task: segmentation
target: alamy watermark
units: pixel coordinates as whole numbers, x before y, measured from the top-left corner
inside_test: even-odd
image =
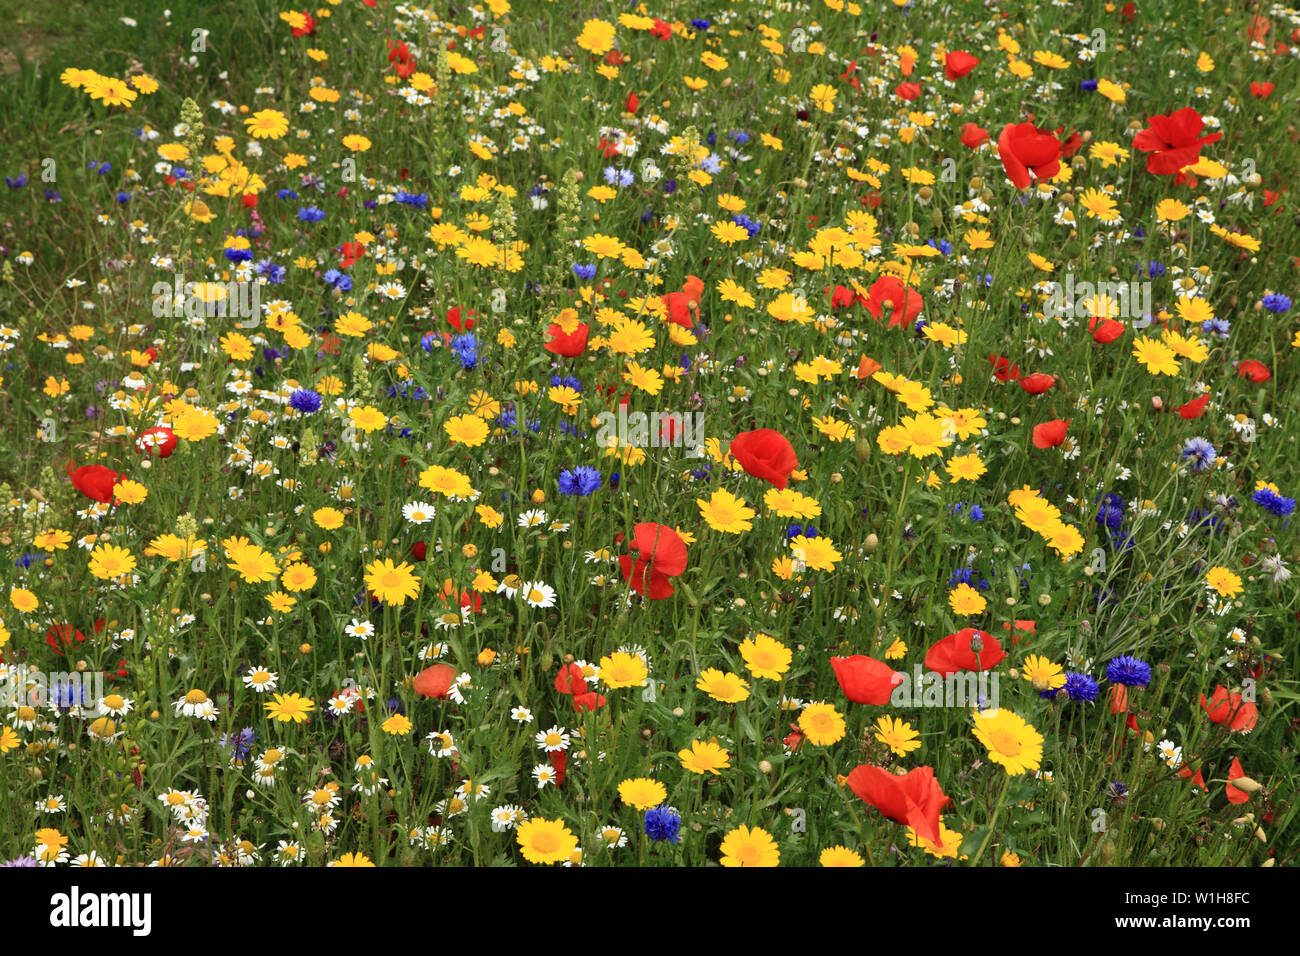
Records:
[[[253,328],[261,323],[261,281],[197,282],[186,281],[183,275],[177,274],[171,284],[164,281],[157,282],[152,286],[153,304],[153,315],[158,318],[170,317],[177,318],[183,317],[192,319],[233,317],[245,319],[240,325],[245,328]]]
[[[1000,705],[999,676],[996,672],[960,671],[946,676],[934,671],[923,671],[921,664],[915,664],[912,673],[902,672],[904,680],[893,689],[890,701],[892,706],[929,708],[954,707],[996,711]]]
[[[1115,281],[1076,283],[1073,272],[1066,272],[1064,282],[1049,282],[1049,295],[1044,307],[1044,316],[1049,319],[1066,317],[1085,318],[1096,316],[1103,318],[1130,318],[1149,325],[1152,315],[1152,283],[1148,281],[1119,282]]]
[[[22,671],[11,667],[4,674],[0,684],[0,708],[16,708],[22,706],[40,708],[49,703],[60,708],[83,707],[93,709],[104,696],[104,671],[64,672]]]
[[[705,417],[703,412],[684,413],[675,411],[661,412],[628,412],[627,407],[621,405],[617,414],[607,411],[599,413],[596,417],[600,424],[596,434],[596,442],[599,447],[626,446],[641,448],[686,448],[692,457],[702,457],[704,453]]]

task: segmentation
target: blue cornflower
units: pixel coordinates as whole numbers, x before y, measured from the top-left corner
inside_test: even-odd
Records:
[[[1120,781],[1111,781],[1107,788],[1107,797],[1112,801],[1118,802],[1124,799],[1128,793],[1128,789],[1127,785]]]
[[[288,403],[291,407],[304,414],[312,414],[321,408],[324,399],[320,394],[310,389],[297,389],[291,395]]]
[[[252,249],[226,248],[223,253],[229,262],[237,263],[253,260],[253,254]]]
[[[62,203],[62,198],[60,192],[56,189],[48,188],[45,191],[45,198],[51,203]]]
[[[977,522],[984,520],[984,513],[982,508],[977,505],[972,505],[968,513],[971,520]]]
[[[665,193],[669,195],[675,193],[677,186],[677,181],[674,179],[665,180],[664,189]]]
[[[1081,91],[1088,92],[1095,92],[1098,86],[1098,79],[1087,79],[1081,81],[1079,85]]]
[[[562,376],[554,375],[550,377],[550,385],[555,386],[568,387],[580,393],[583,387],[581,381],[575,377],[570,375]]]
[[[728,139],[734,142],[738,145],[744,145],[750,140],[750,136],[745,132],[741,130],[735,130],[728,134]]]
[[[666,805],[662,805],[645,811],[644,824],[644,833],[654,842],[666,841],[675,844],[680,841],[679,831],[683,820],[675,809]]]
[[[399,190],[396,194],[394,198],[396,202],[408,205],[422,210],[426,208],[428,204],[428,197],[427,193],[414,194]]]
[[[1091,702],[1095,701],[1099,693],[1099,683],[1088,674],[1071,672],[1066,674],[1066,682],[1063,689],[1067,692],[1070,700]]]
[[[1288,498],[1281,495],[1269,488],[1265,487],[1254,492],[1251,496],[1251,500],[1276,516],[1281,517],[1289,516],[1295,509],[1297,501],[1293,498]]]
[[[603,480],[601,473],[595,468],[584,465],[580,465],[571,470],[567,469],[561,471],[558,480],[559,489],[562,494],[586,497],[601,487]]]
[[[1288,296],[1278,293],[1274,293],[1263,296],[1261,303],[1265,309],[1276,314],[1284,313],[1290,309],[1292,305],[1292,301]]]
[[[571,269],[577,277],[586,281],[589,281],[595,278],[597,271],[596,265],[576,264]]]
[[[1204,321],[1201,325],[1201,330],[1208,334],[1216,334],[1220,339],[1225,339],[1229,337],[1231,325],[1228,320],[1215,317]]]
[[[40,866],[33,856],[24,855],[0,863],[0,868],[35,868]]]
[[[1193,472],[1203,472],[1212,467],[1218,456],[1215,450],[1208,440],[1202,437],[1194,437],[1186,441],[1182,450],[1182,455]]]
[[[284,188],[277,191],[277,197],[282,200],[296,200],[298,197],[298,193],[294,190]]]
[[[319,222],[325,218],[325,211],[313,206],[309,206],[298,209],[298,219],[308,222]]]
[[[230,751],[232,759],[239,762],[247,760],[250,755],[255,738],[255,733],[252,727],[245,727],[238,734],[232,735],[223,733],[219,741],[220,747],[224,750]]]
[[[7,176],[4,178],[9,189],[13,190],[25,187],[28,183],[28,178],[25,173],[21,173],[16,177],[12,178]]]
[[[708,19],[692,19],[690,22],[693,29],[702,31],[710,29],[711,23]]]
[[[751,239],[757,236],[761,230],[760,225],[749,217],[742,213],[734,215],[731,221],[735,224],[745,228],[748,234]]]
[[[1129,656],[1118,656],[1109,662],[1106,669],[1106,678],[1113,683],[1127,686],[1146,687],[1150,681],[1151,675],[1151,668],[1149,664],[1139,659]]]
[[[603,172],[604,177],[607,184],[616,186],[621,188],[631,186],[635,180],[634,174],[628,170],[620,170],[615,167],[606,167]]]
[[[712,175],[718,174],[722,168],[721,157],[714,153],[710,153],[699,165],[700,168]]]
[[[451,350],[455,353],[461,364],[463,369],[472,369],[476,367],[478,355],[477,351],[478,345],[477,339],[473,333],[465,333],[452,339],[450,346]]]

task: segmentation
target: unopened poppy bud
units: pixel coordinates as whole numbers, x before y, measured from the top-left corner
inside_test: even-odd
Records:
[[[772,764],[767,759],[759,761],[758,768],[764,775],[770,774],[773,768]]]
[[[867,537],[864,543],[865,551],[869,554],[873,553],[878,548],[879,542],[878,534],[872,533],[867,536]]]
[[[1234,787],[1246,793],[1254,793],[1261,789],[1261,785],[1251,777],[1245,776],[1230,779],[1230,784]]]
[[[855,456],[860,463],[865,463],[870,459],[872,448],[871,442],[866,437],[859,437],[855,442]]]
[[[1157,411],[1163,411],[1163,402],[1161,397],[1157,395],[1151,397],[1152,408]]]

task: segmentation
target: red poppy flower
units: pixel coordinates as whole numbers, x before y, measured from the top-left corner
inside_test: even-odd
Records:
[[[842,691],[849,700],[855,703],[880,706],[889,703],[893,689],[905,681],[905,675],[894,671],[889,665],[865,655],[855,655],[847,657],[831,657],[830,662]]]
[[[605,696],[594,692],[588,692],[573,695],[572,701],[574,708],[577,713],[581,713],[587,711],[595,711],[605,706],[607,701]]]
[[[1126,685],[1120,684],[1115,684],[1111,686],[1109,693],[1110,705],[1110,711],[1112,715],[1117,715],[1121,713],[1127,713],[1128,707],[1128,689]]]
[[[1272,376],[1270,371],[1263,363],[1252,359],[1243,361],[1238,366],[1238,374],[1243,377],[1249,378],[1252,382],[1259,383],[1267,381]]]
[[[96,501],[107,503],[113,499],[113,487],[122,475],[102,465],[88,465],[69,470],[69,474],[74,487],[85,496]]]
[[[990,139],[988,130],[983,128],[972,122],[967,122],[962,126],[961,141],[967,148],[976,149]]]
[[[427,554],[427,543],[423,541],[416,541],[411,548],[411,554],[414,560],[418,561],[422,561],[426,560]]]
[[[1241,804],[1247,802],[1250,796],[1249,792],[1240,789],[1234,786],[1231,781],[1246,776],[1238,758],[1234,757],[1230,765],[1228,776],[1228,782],[1225,786],[1225,793],[1230,803],[1235,804]]]
[[[627,113],[634,114],[639,110],[639,99],[635,93],[636,92],[629,92],[625,102],[625,110]]]
[[[992,669],[1007,656],[998,640],[988,633],[972,627],[967,627],[940,640],[930,647],[925,657],[925,668],[946,677],[964,670],[982,671]],[[977,652],[971,645],[977,637],[982,644]]]
[[[1034,373],[1022,378],[1019,383],[1023,390],[1032,395],[1041,394],[1054,386],[1056,380],[1054,376],[1044,373]]]
[[[291,28],[291,33],[294,38],[299,38],[313,34],[317,23],[316,19],[309,12],[303,11],[299,14],[304,18],[304,25],[299,28]]]
[[[1011,364],[1008,358],[991,354],[987,356],[994,370],[994,377],[1003,382],[1016,381],[1020,378],[1020,370],[1018,366]]]
[[[477,321],[468,317],[474,315],[474,309],[468,310],[467,316],[463,321],[461,315],[461,310],[457,305],[447,309],[446,316],[447,321],[459,332],[467,332],[473,329]]]
[[[1189,767],[1184,766],[1178,772],[1180,777],[1185,779],[1191,778],[1194,785],[1202,789],[1206,789],[1206,785],[1200,768],[1193,772]]]
[[[633,590],[651,599],[663,599],[672,595],[675,590],[669,579],[681,574],[686,568],[688,555],[685,543],[673,528],[658,523],[648,522],[635,525],[633,538],[629,545],[630,555],[621,555],[619,559],[623,576]]]
[[[1026,644],[1030,643],[1028,637],[1020,637],[1021,634],[1029,635],[1036,633],[1036,621],[1030,620],[1022,620],[1016,619],[1013,623],[1009,622],[1003,622],[1003,629],[1012,631],[1011,639],[1013,645]]]
[[[1221,132],[1197,138],[1204,125],[1204,120],[1194,108],[1186,107],[1166,116],[1160,115],[1148,117],[1149,128],[1137,132],[1133,140],[1133,148],[1148,153],[1146,171],[1156,175],[1171,175],[1196,163],[1202,146],[1216,142],[1223,137]]]
[[[1008,177],[1017,189],[1029,189],[1031,172],[1039,179],[1050,179],[1059,172],[1062,145],[1049,131],[1037,128],[1030,122],[1018,124],[1008,124],[1002,129],[998,142],[998,152]]]
[[[590,327],[586,324],[580,324],[570,333],[565,333],[560,325],[554,323],[547,326],[547,334],[552,337],[543,345],[546,350],[565,357],[573,358],[584,352],[587,346]]]
[[[792,751],[797,750],[803,741],[804,736],[798,725],[791,723],[792,732],[783,738],[782,742],[784,746]]]
[[[890,315],[888,327],[908,327],[923,307],[922,295],[916,290],[904,285],[897,277],[886,275],[876,280],[868,290],[868,297],[863,304],[873,317],[879,322],[887,311]]]
[[[1126,327],[1122,322],[1109,318],[1092,317],[1089,321],[1089,328],[1095,341],[1102,344],[1108,344],[1114,341],[1126,332]]]
[[[667,310],[667,317],[669,322],[690,329],[694,324],[690,314],[690,305],[687,295],[683,292],[671,292],[662,296],[662,300]]]
[[[580,666],[575,663],[569,663],[562,667],[556,677],[554,683],[555,689],[561,693],[573,695],[586,693],[587,685]]]
[[[557,787],[562,785],[564,781],[567,767],[567,750],[557,750],[549,752],[548,756],[548,760],[555,771],[555,784]]]
[[[887,819],[910,826],[924,839],[936,843],[940,840],[939,817],[944,807],[951,803],[951,798],[944,794],[930,766],[917,767],[902,777],[878,767],[864,764],[857,767],[848,775],[846,782],[857,796],[880,811]]]
[[[767,481],[779,489],[786,489],[790,474],[800,465],[792,445],[780,432],[770,429],[757,429],[739,434],[730,443],[730,454],[752,476]]]
[[[1050,448],[1059,446],[1064,440],[1071,420],[1061,420],[1057,419],[1037,425],[1033,428],[1032,437],[1033,445],[1040,449]]]
[[[423,670],[416,675],[412,683],[413,690],[418,694],[428,697],[438,699],[446,698],[448,691],[456,677],[456,669],[446,664],[435,664]]]
[[[341,245],[339,250],[342,256],[340,267],[345,269],[349,267],[364,256],[366,249],[364,245],[358,242],[346,242]]]
[[[1267,82],[1261,83],[1252,81],[1250,85],[1250,91],[1252,96],[1256,98],[1267,98],[1273,92],[1275,85],[1271,82]]]
[[[1258,715],[1256,706],[1253,702],[1244,701],[1240,693],[1229,693],[1225,687],[1218,685],[1211,699],[1207,701],[1205,695],[1201,694],[1201,705],[1213,723],[1229,725],[1231,730],[1237,732],[1248,732],[1255,727]]]
[[[920,84],[912,82],[905,82],[900,84],[895,88],[894,92],[901,98],[908,101],[912,101],[916,99],[920,96],[921,90]]]
[[[828,285],[827,290],[830,294],[830,303],[832,308],[840,309],[852,306],[857,297],[856,293],[852,290],[847,288],[842,285],[836,285],[832,293]]]
[[[1209,393],[1204,393],[1198,398],[1192,400],[1177,408],[1176,410],[1181,418],[1189,420],[1198,418],[1203,412],[1209,400]]]
[[[482,613],[482,595],[466,589],[458,591],[452,580],[448,578],[444,582],[440,597],[441,604],[447,605],[457,602],[461,608],[472,608],[474,613]]]
[[[178,440],[172,429],[164,426],[159,426],[146,429],[139,433],[135,441],[137,450],[142,453],[167,459],[175,450],[178,444]]]
[[[65,623],[50,626],[46,635],[46,643],[57,655],[64,656],[66,650],[83,643],[86,639],[85,635],[70,624]]]
[[[945,58],[945,75],[947,79],[952,80],[960,79],[969,73],[974,67],[980,63],[980,59],[965,51],[954,51],[947,54]]]
[[[650,31],[651,35],[659,39],[664,40],[670,39],[672,35],[672,29],[671,25],[659,18],[654,18],[652,27]]]

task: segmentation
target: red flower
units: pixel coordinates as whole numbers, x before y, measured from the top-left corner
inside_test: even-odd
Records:
[[[730,455],[739,462],[747,473],[757,478],[767,481],[779,489],[786,489],[790,475],[798,466],[798,460],[792,445],[780,432],[770,429],[759,429],[738,434],[730,443]]]
[[[135,442],[137,450],[142,453],[167,459],[174,451],[178,444],[178,440],[171,428],[159,426],[146,429],[137,436]]]
[[[1194,785],[1202,789],[1206,789],[1206,785],[1199,767],[1194,773],[1188,766],[1185,766],[1178,772],[1180,777],[1185,779],[1191,778]]]
[[[113,499],[113,488],[121,476],[113,470],[101,465],[88,465],[68,470],[73,486],[85,496],[97,501],[107,503]]]
[[[1121,322],[1108,318],[1092,317],[1089,321],[1089,327],[1095,341],[1102,344],[1109,344],[1119,338],[1126,330],[1126,326]]]
[[[1149,127],[1138,132],[1133,140],[1133,148],[1148,153],[1146,171],[1156,175],[1172,175],[1187,167],[1196,163],[1202,146],[1216,142],[1223,137],[1221,132],[1197,138],[1205,122],[1193,107],[1185,107],[1167,116],[1157,115],[1148,118]]]
[[[1203,412],[1209,400],[1209,393],[1204,393],[1198,398],[1192,400],[1176,409],[1181,418],[1189,420],[1198,418]]]
[[[594,711],[606,705],[606,696],[593,692],[588,692],[573,695],[572,703],[576,712],[581,713],[585,711]]]
[[[1122,684],[1115,684],[1111,686],[1109,693],[1110,703],[1110,711],[1112,715],[1117,715],[1121,713],[1127,713],[1128,707],[1128,687]]]
[[[1011,638],[1013,645],[1018,645],[1022,642],[1022,638],[1018,636],[1017,632],[1022,632],[1025,634],[1036,634],[1036,621],[1015,619],[1014,623],[1004,622],[1003,629],[1013,631]],[[1030,644],[1028,637],[1023,637],[1023,644]]]
[[[557,750],[549,752],[548,759],[555,771],[555,784],[557,787],[563,784],[567,766],[567,750]]]
[[[1044,373],[1034,373],[1022,378],[1019,383],[1023,390],[1032,395],[1041,394],[1053,387],[1056,382],[1054,376]]]
[[[81,645],[86,639],[83,633],[73,628],[71,624],[64,623],[51,626],[47,632],[46,643],[58,656],[65,656],[65,649],[70,649],[75,645]]]
[[[625,111],[631,114],[635,114],[639,108],[639,99],[635,93],[630,91],[625,102]]]
[[[579,324],[572,333],[565,333],[560,325],[554,323],[549,325],[546,333],[552,337],[543,345],[546,350],[562,356],[572,358],[582,353],[587,347],[590,328],[587,324]]]
[[[1270,371],[1263,363],[1252,359],[1241,362],[1238,366],[1238,374],[1243,377],[1249,378],[1252,382],[1259,383],[1267,381],[1272,376]]]
[[[991,354],[987,357],[994,369],[994,377],[1003,382],[1016,381],[1020,378],[1020,371],[1018,366],[1010,363],[1008,358]]]
[[[1250,89],[1251,95],[1257,98],[1266,98],[1271,95],[1275,87],[1272,82],[1261,83],[1252,81],[1250,85]]]
[[[1030,185],[1030,171],[1039,179],[1049,179],[1059,173],[1062,144],[1050,132],[1036,127],[1031,123],[1007,124],[1001,132],[998,142],[998,151],[1007,175],[1017,189],[1027,189]]]
[[[690,302],[685,292],[672,292],[661,296],[668,313],[667,317],[670,322],[688,329],[693,327],[694,323],[690,314]]]
[[[560,693],[573,695],[585,693],[588,688],[580,666],[575,663],[570,663],[563,666],[558,673],[554,681],[554,687]]]
[[[663,599],[672,595],[675,590],[669,579],[683,573],[687,565],[688,555],[685,543],[673,528],[658,523],[648,522],[635,525],[633,538],[629,545],[630,555],[621,555],[619,559],[624,578],[634,591],[652,599]]]
[[[1064,441],[1071,420],[1061,420],[1057,419],[1037,425],[1033,428],[1032,441],[1035,447],[1042,449],[1057,447]]]
[[[979,63],[980,59],[965,51],[953,51],[945,56],[945,77],[950,80],[955,80],[965,76]]]
[[[1231,781],[1246,776],[1238,758],[1234,757],[1231,763],[1228,774],[1228,782],[1225,787],[1225,793],[1230,803],[1235,804],[1241,804],[1248,801],[1250,794],[1234,786]]]
[[[935,843],[940,840],[939,815],[943,808],[951,802],[951,798],[944,794],[930,766],[917,767],[902,777],[878,767],[864,764],[857,767],[848,775],[846,783],[860,798],[880,811],[886,818],[898,823],[911,826],[920,837]]]
[[[886,275],[876,280],[868,290],[868,298],[863,304],[874,318],[879,322],[887,310],[890,315],[888,327],[908,327],[923,307],[923,300],[919,292],[905,285],[897,277]]]
[[[837,283],[830,295],[830,303],[832,307],[837,309],[851,307],[857,297],[853,291]]]
[[[988,130],[983,128],[972,122],[967,122],[962,126],[961,143],[971,149],[976,149],[990,139]]]
[[[908,101],[912,101],[916,99],[920,96],[921,90],[920,84],[909,82],[905,82],[900,84],[896,87],[894,92],[901,98]]]
[[[473,329],[475,323],[474,319],[468,317],[462,321],[460,308],[457,305],[447,309],[446,316],[447,321],[459,332],[467,332]],[[468,316],[474,316],[474,309],[468,310]]]
[[[418,694],[428,697],[438,699],[446,698],[448,691],[456,677],[456,669],[446,664],[435,664],[425,669],[416,675],[412,683],[413,690]]]
[[[349,267],[364,256],[366,250],[364,245],[358,242],[346,242],[341,245],[339,250],[342,256],[340,267],[345,269]]]
[[[831,657],[830,662],[842,691],[849,700],[855,703],[880,706],[889,703],[893,689],[905,681],[905,675],[894,671],[889,665],[865,655],[855,655],[848,657]]]
[[[427,543],[423,541],[416,541],[411,548],[411,554],[414,560],[418,561],[422,561],[426,560],[427,554]]]
[[[299,28],[291,28],[291,33],[293,37],[298,38],[313,34],[317,23],[315,19],[309,12],[303,11],[301,14],[305,21],[303,27]]]
[[[1227,724],[1233,732],[1248,732],[1256,726],[1258,713],[1254,703],[1244,701],[1239,693],[1229,693],[1225,687],[1218,685],[1213,696],[1208,702],[1204,694],[1201,695],[1201,705],[1211,721],[1217,724]]]
[[[946,677],[964,670],[982,671],[992,669],[1007,656],[998,640],[988,633],[972,627],[967,627],[940,640],[930,647],[925,657],[925,668]],[[971,645],[977,637],[982,644],[977,652]]]
[[[670,39],[672,35],[672,30],[671,25],[659,18],[654,18],[654,22],[650,31],[651,35],[659,39],[664,40]]]

